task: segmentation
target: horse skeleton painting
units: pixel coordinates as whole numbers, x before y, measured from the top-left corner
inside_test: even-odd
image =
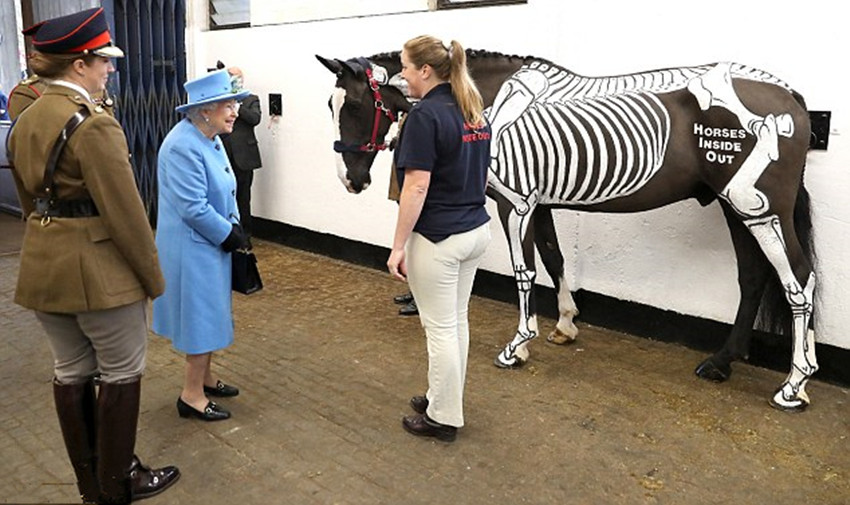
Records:
[[[718,198],[729,228],[737,259],[740,300],[733,328],[723,348],[696,367],[697,376],[718,382],[730,378],[732,362],[748,356],[753,326],[759,314],[766,315],[770,300],[778,300],[793,338],[792,370],[769,402],[779,410],[804,410],[810,402],[804,386],[817,368],[812,321],[815,279],[811,264],[809,198],[802,182],[810,135],[810,122],[802,97],[774,75],[740,64],[723,63],[596,78],[580,76],[544,59],[468,50],[468,67],[482,94],[492,134],[488,195],[495,200],[508,241],[519,298],[520,318],[517,333],[494,360],[498,367],[518,367],[529,358],[527,343],[538,335],[534,294],[535,282],[534,249],[535,245],[558,293],[559,320],[548,339],[558,344],[574,340],[578,332],[572,320],[578,312],[564,277],[564,264],[550,210],[560,208],[599,212],[640,212],[694,197],[704,206]],[[316,58],[337,76],[336,89],[330,103],[337,129],[336,151],[340,178],[351,193],[360,192],[370,184],[369,170],[378,151],[387,148],[384,140],[392,122],[414,105],[405,97],[405,83],[400,78],[399,52],[346,60]],[[772,287],[780,296],[768,297]]]

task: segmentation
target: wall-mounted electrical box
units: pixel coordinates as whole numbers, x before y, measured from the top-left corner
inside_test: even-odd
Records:
[[[269,96],[269,108],[268,106],[269,115],[274,116],[282,116],[282,95],[278,93],[270,93]]]
[[[827,149],[830,126],[831,111],[809,111],[811,126],[811,133],[810,148],[816,150],[825,150]]]

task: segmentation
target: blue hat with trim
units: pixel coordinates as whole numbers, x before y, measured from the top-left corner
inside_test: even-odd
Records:
[[[211,72],[193,80],[188,81],[183,85],[188,95],[188,102],[175,108],[176,112],[184,112],[188,109],[196,106],[220,101],[233,99],[240,100],[248,96],[250,91],[239,88],[235,80],[232,80],[230,74],[225,70],[218,70],[220,71]]]

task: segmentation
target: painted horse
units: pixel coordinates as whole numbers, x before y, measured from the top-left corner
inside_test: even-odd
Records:
[[[802,180],[810,137],[810,120],[802,97],[776,76],[741,64],[721,63],[604,77],[584,77],[544,59],[467,50],[467,64],[481,92],[493,131],[488,195],[496,201],[501,223],[508,239],[519,298],[520,318],[517,333],[494,360],[497,367],[519,367],[529,358],[527,343],[538,335],[535,301],[535,244],[558,296],[559,319],[548,339],[556,343],[572,342],[578,333],[572,319],[578,312],[564,277],[564,264],[551,214],[552,209],[570,209],[594,212],[642,212],[694,197],[704,206],[718,199],[729,228],[737,260],[740,302],[731,332],[722,348],[697,366],[695,373],[706,380],[726,381],[732,373],[731,362],[747,358],[756,318],[776,323],[767,330],[792,334],[792,369],[769,403],[780,410],[803,411],[810,402],[804,387],[818,368],[812,326],[815,279],[813,272],[808,194]],[[316,58],[336,76],[336,88],[329,102],[338,134],[334,147],[340,179],[355,194],[369,187],[371,166],[378,152],[388,147],[385,138],[393,122],[413,107],[400,73],[399,51],[347,60]]]

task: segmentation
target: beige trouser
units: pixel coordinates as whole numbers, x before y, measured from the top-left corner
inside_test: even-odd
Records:
[[[144,371],[147,339],[146,300],[133,303],[110,309],[72,314],[49,313],[36,311],[36,316],[47,333],[47,340],[54,357],[54,373],[58,383],[66,385],[81,383],[99,374],[101,382],[118,383],[136,379]]]
[[[414,231],[409,240],[406,253],[409,285],[418,307],[421,323],[426,332],[429,363],[427,396],[429,403],[427,414],[430,418],[442,424],[458,427],[464,426],[463,409],[463,398],[469,342],[468,305],[475,274],[490,240],[489,222],[475,229],[451,236],[436,244]]]

